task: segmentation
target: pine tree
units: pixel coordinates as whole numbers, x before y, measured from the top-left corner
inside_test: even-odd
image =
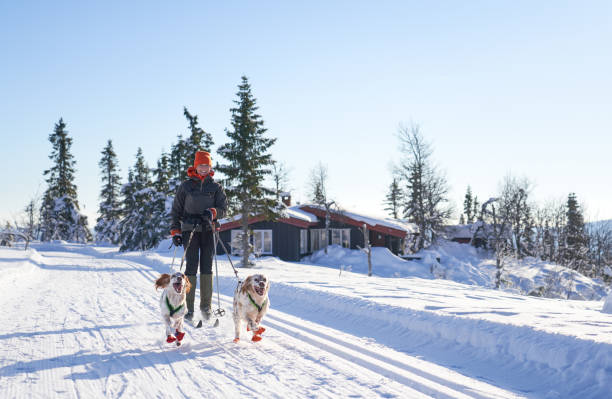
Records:
[[[226,176],[225,187],[230,203],[236,204],[241,215],[243,239],[242,264],[248,267],[250,254],[248,221],[249,217],[262,214],[271,219],[276,218],[278,205],[274,197],[274,190],[262,186],[265,177],[271,173],[272,156],[268,151],[277,139],[264,137],[267,130],[261,117],[256,112],[258,108],[247,78],[243,76],[242,83],[238,86],[237,99],[233,101],[237,106],[230,109],[232,115],[231,130],[226,130],[226,134],[231,141],[219,147],[218,153],[229,162],[216,168]]]
[[[472,213],[473,221],[475,222],[481,218],[481,211],[480,207],[481,205],[478,200],[477,196],[474,196],[473,201],[473,208]]]
[[[466,217],[466,222],[469,224],[473,223],[474,221],[473,205],[474,205],[472,194],[470,185],[467,188],[463,205],[464,205],[464,213]]]
[[[565,241],[561,256],[564,264],[581,273],[587,275],[591,272],[588,263],[588,237],[585,231],[584,217],[577,201],[575,193],[569,193],[566,208],[567,223],[564,229],[564,234]]]
[[[167,154],[162,152],[161,156],[157,163],[157,167],[153,172],[155,179],[153,183],[154,192],[153,207],[151,218],[154,229],[153,233],[154,237],[153,241],[158,242],[164,239],[167,235],[168,227],[171,223],[171,218],[170,213],[172,205],[174,192],[170,187],[171,174],[169,168],[169,158]]]
[[[189,123],[190,135],[187,140],[187,146],[190,152],[191,158],[197,150],[201,150],[206,151],[210,153],[214,142],[210,133],[206,132],[202,128],[198,126],[198,115],[191,115],[186,107],[184,107],[184,115],[187,119]]]
[[[49,157],[53,162],[53,166],[49,169],[44,171],[48,187],[44,195],[41,210],[42,233],[41,240],[46,241],[53,239],[81,242],[91,241],[91,234],[87,227],[87,217],[79,213],[79,205],[77,199],[77,188],[74,183],[75,161],[70,151],[73,140],[68,135],[64,121],[61,117],[59,121],[55,126],[54,132],[49,135],[49,140],[52,144],[52,152]]]
[[[151,216],[154,212],[155,206],[155,194],[150,177],[150,171],[144,160],[141,148],[138,148],[135,166],[129,170],[128,177],[128,183],[123,186],[122,190],[122,194],[124,198],[123,218],[120,223],[120,251],[133,250],[145,250],[155,247],[159,242],[159,238],[156,234],[156,228],[160,226],[155,226]]]
[[[97,241],[115,244],[119,244],[119,225],[121,214],[120,196],[121,192],[121,187],[117,157],[112,145],[112,141],[108,140],[106,147],[102,151],[102,157],[99,162],[102,178],[103,186],[100,195],[99,215],[95,229]]]
[[[173,193],[186,176],[186,171],[192,164],[195,152],[199,150],[210,152],[214,143],[211,134],[203,130],[199,125],[198,116],[190,114],[186,107],[184,107],[184,115],[188,122],[189,135],[185,138],[181,135],[177,135],[177,142],[171,148],[170,156],[168,160],[170,173],[170,180],[169,187]]]
[[[404,202],[404,194],[400,186],[399,177],[394,177],[392,182],[389,188],[384,204],[387,205],[384,209],[388,211],[391,216],[395,219],[398,219],[402,203]]]
[[[187,155],[186,157],[187,147],[186,142],[179,133],[177,137],[177,142],[171,146],[171,150],[169,160],[170,180],[169,185],[171,190],[175,191],[186,176],[187,167],[186,169]]]

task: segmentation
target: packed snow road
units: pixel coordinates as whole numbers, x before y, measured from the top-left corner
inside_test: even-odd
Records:
[[[188,329],[184,345],[178,348],[162,343],[163,329],[159,314],[159,294],[152,288],[161,268],[129,260],[71,251],[59,246],[55,251],[41,249],[25,260],[23,250],[1,250],[0,262],[2,267],[0,305],[0,398],[34,397],[99,398],[134,397],[304,398],[387,397],[410,398],[428,397],[445,398],[505,398],[520,397],[516,393],[375,343],[372,339],[359,337],[281,312],[272,308],[262,323],[267,327],[263,341],[255,344],[246,339],[237,344],[232,342],[231,298],[222,294],[222,305],[228,311],[219,328]]]

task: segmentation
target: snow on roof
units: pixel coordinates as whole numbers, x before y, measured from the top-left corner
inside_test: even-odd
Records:
[[[412,233],[418,232],[418,228],[415,224],[392,218],[383,218],[359,214],[342,210],[332,210],[332,213],[340,214],[349,218],[366,223],[369,225],[374,226],[378,225]],[[302,206],[307,206],[323,210],[326,208],[313,204],[303,204]]]
[[[318,220],[316,216],[299,208],[299,206],[293,206],[288,208],[284,211],[289,215],[287,216],[291,217],[309,222],[316,223]]]
[[[301,209],[297,206],[293,206],[285,209],[281,213],[281,218],[292,218],[305,221],[311,223],[316,223],[318,220],[316,216]],[[241,220],[241,214],[237,214],[230,218],[219,219],[219,223],[224,224],[232,222]]]

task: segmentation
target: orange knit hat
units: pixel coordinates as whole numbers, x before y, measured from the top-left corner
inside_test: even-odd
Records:
[[[212,161],[210,153],[205,151],[197,151],[195,155],[194,164],[193,166],[196,167],[199,165],[203,164],[212,166]]]

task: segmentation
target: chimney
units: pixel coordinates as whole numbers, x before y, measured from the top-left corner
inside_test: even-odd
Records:
[[[288,207],[292,206],[291,205],[291,196],[289,192],[284,192],[280,194],[281,196],[282,202]]]

